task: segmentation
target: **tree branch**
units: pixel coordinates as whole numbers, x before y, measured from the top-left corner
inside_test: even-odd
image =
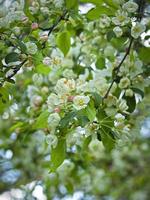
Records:
[[[44,28],[39,27],[40,29],[44,31],[48,31],[48,37],[52,32],[63,19],[65,19],[66,14],[67,16],[68,11],[67,10],[65,11],[64,12],[55,22],[51,27],[47,28],[44,29]],[[43,43],[43,49],[45,47],[46,41]]]
[[[13,78],[21,68],[25,63],[27,60],[26,58],[22,63],[18,65],[13,69],[13,73],[7,77],[5,77],[3,81],[0,85],[1,88],[5,82],[11,80],[11,78]]]
[[[108,97],[110,91],[112,87],[116,80],[118,74],[120,70],[120,68],[126,59],[126,58],[130,53],[130,52],[134,39],[135,38],[131,37],[129,45],[124,56],[119,64],[115,69],[115,75],[106,93],[103,98],[103,100]],[[145,0],[139,0],[139,5],[138,12],[136,13],[140,14],[139,13],[143,13],[145,2]],[[137,17],[137,21],[141,21],[141,20],[143,16],[142,14],[141,14]]]
[[[45,28],[45,29],[40,27],[40,29],[44,31],[48,31],[48,37],[60,22],[62,20],[63,20],[68,12],[69,11],[64,11],[64,12],[55,22],[51,27],[47,28]]]

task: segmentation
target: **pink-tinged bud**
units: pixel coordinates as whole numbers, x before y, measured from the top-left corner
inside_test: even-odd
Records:
[[[32,23],[31,25],[31,29],[34,30],[38,29],[39,25],[38,27],[38,23]]]
[[[72,102],[75,96],[69,96],[68,99],[68,101]]]
[[[59,113],[61,111],[59,107],[56,107],[54,110],[54,112]]]

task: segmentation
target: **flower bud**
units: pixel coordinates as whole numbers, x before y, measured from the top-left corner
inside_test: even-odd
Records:
[[[59,107],[56,107],[54,110],[55,113],[59,113],[61,111]]]
[[[126,96],[132,97],[134,93],[133,92],[131,89],[127,89],[125,93]]]
[[[38,23],[34,22],[36,23],[32,23],[31,25],[31,29],[34,30],[38,29]]]
[[[74,98],[74,96],[69,96],[68,99],[69,102],[72,102]]]
[[[130,85],[130,81],[127,77],[123,77],[120,81],[119,86],[121,89],[126,88]]]

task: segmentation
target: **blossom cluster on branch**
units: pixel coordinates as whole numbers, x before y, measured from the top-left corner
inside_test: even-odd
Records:
[[[75,168],[73,161],[70,161],[70,154],[79,154],[79,150],[84,151],[85,145],[91,153],[93,158],[97,158],[105,146],[106,151],[110,152],[121,143],[125,143],[130,139],[134,124],[131,119],[137,113],[137,104],[143,101],[144,96],[150,84],[149,74],[150,61],[149,57],[150,49],[145,46],[146,34],[150,26],[150,16],[146,13],[150,4],[144,0],[130,1],[118,0],[107,1],[89,0],[75,0],[71,1],[67,0],[36,0],[30,1],[26,1],[15,1],[7,8],[0,8],[0,40],[1,52],[0,56],[1,60],[0,65],[0,110],[3,120],[9,121],[9,134],[15,133],[19,139],[24,134],[26,138],[31,134],[41,131],[45,138],[43,142],[46,146],[45,152],[50,151],[50,159],[49,168],[50,172],[58,171],[63,176],[67,173]],[[83,14],[80,9],[82,5],[86,7],[87,3],[93,6],[87,13]],[[103,170],[93,176],[98,177],[93,184],[97,185],[98,180],[103,176]],[[83,182],[89,181],[89,177],[85,176]]]

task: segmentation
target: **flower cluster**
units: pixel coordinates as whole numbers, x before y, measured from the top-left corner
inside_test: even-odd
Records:
[[[50,0],[35,0],[27,1],[13,2],[8,9],[0,9],[0,28],[5,31],[0,38],[0,43],[2,50],[0,55],[1,59],[0,70],[0,110],[3,120],[8,120],[12,127],[6,132],[15,132],[19,139],[25,134],[33,139],[35,148],[30,147],[33,152],[37,152],[43,155],[45,162],[51,162],[46,164],[53,173],[50,178],[51,182],[56,184],[60,194],[63,186],[72,192],[73,172],[79,181],[79,187],[74,188],[79,191],[80,187],[88,193],[107,194],[112,181],[106,175],[104,167],[98,170],[100,162],[103,167],[101,159],[105,160],[108,152],[112,159],[108,158],[106,166],[110,171],[112,178],[116,172],[113,168],[118,169],[120,174],[124,177],[124,160],[116,149],[126,143],[132,135],[132,131],[135,125],[134,121],[139,112],[137,108],[138,104],[149,91],[149,48],[144,46],[143,33],[146,32],[150,20],[140,13],[147,5],[147,4],[141,8],[140,4],[132,0],[127,1],[121,0],[105,1],[101,1],[100,4],[95,1],[91,1],[92,9],[83,15],[79,11],[82,6],[78,1]],[[17,89],[13,97],[8,94],[7,90],[11,92],[10,83],[16,83]],[[131,152],[131,157],[139,158],[137,147],[135,151]],[[127,156],[126,150],[122,147],[123,155]],[[36,140],[36,135],[40,135],[41,141]],[[49,193],[55,193],[55,187],[53,187]],[[59,176],[60,182],[58,187],[56,180]],[[16,102],[17,106],[11,105],[12,100]],[[121,198],[118,194],[117,198],[113,191],[114,199]],[[0,118],[0,126],[4,126]],[[131,195],[125,199],[132,199]],[[55,171],[57,171],[57,177],[55,177]],[[131,169],[129,168],[126,173]]]

